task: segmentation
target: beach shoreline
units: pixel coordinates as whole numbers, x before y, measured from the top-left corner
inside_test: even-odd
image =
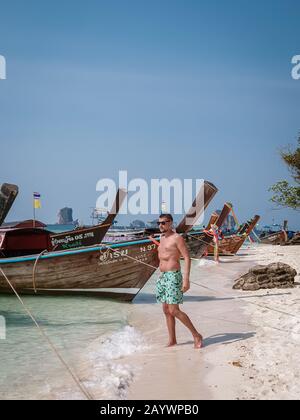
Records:
[[[274,398],[278,396],[291,399],[296,392],[282,395],[279,384],[285,381],[276,377],[278,366],[275,361],[267,365],[270,372],[264,372],[266,380],[257,373],[256,367],[261,370],[263,365],[261,348],[271,360],[275,357],[272,347],[268,342],[278,338],[277,333],[283,333],[267,326],[267,331],[264,323],[259,322],[264,313],[260,305],[265,302],[271,307],[276,299],[285,299],[285,306],[299,295],[299,288],[283,290],[266,290],[255,292],[244,292],[232,290],[233,282],[251,267],[259,263],[267,263],[279,261],[289,263],[299,272],[299,264],[297,260],[298,247],[282,247],[248,245],[236,256],[223,258],[218,266],[211,260],[195,261],[193,261],[191,277],[191,289],[187,295],[182,309],[186,311],[196,325],[200,325],[205,338],[204,348],[199,351],[194,349],[192,339],[188,330],[177,322],[178,334],[178,345],[172,348],[165,348],[167,333],[164,317],[160,305],[155,303],[153,292],[154,278],[146,287],[133,303],[129,320],[130,325],[142,332],[150,348],[141,353],[132,355],[126,362],[134,363],[136,372],[127,392],[127,399],[211,400],[219,399],[228,400]],[[270,311],[265,316],[270,320],[274,312]],[[279,323],[280,319],[276,318],[274,322]],[[275,383],[279,390],[274,391]],[[288,363],[284,369],[290,369]],[[294,388],[299,389],[299,384]],[[258,307],[262,313],[258,313]],[[273,378],[271,382],[269,376]]]
[[[232,290],[232,280],[245,272],[255,261],[242,262],[238,256],[231,258],[222,258],[222,263],[218,266],[210,259],[203,263],[194,260],[192,265],[191,280],[191,288],[185,299],[185,303],[182,309],[186,311],[205,338],[203,350],[194,350],[192,337],[187,329],[177,321],[178,337],[178,345],[171,348],[165,348],[168,337],[163,313],[160,305],[156,303],[153,293],[154,281],[147,285],[145,289],[134,302],[129,321],[132,326],[141,331],[150,345],[149,350],[141,354],[132,356],[139,372],[129,387],[127,399],[167,399],[174,400],[179,399],[192,400],[213,399],[218,395],[222,395],[228,399],[235,398],[237,392],[234,385],[240,382],[239,371],[234,365],[237,355],[227,351],[226,347],[230,343],[247,338],[253,333],[247,324],[247,316],[243,313],[240,302],[233,300],[240,293]],[[223,375],[224,380],[215,379]]]

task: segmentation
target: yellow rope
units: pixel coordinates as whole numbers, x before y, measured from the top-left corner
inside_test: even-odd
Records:
[[[26,306],[14,287],[9,280],[4,272],[0,266],[0,271],[14,293],[24,308],[25,311],[32,320],[33,322],[49,345],[55,354],[59,359],[69,373],[80,390],[85,396],[87,400],[93,400],[93,398],[89,392],[80,381],[78,377],[76,375],[71,369],[60,354],[52,342],[38,323],[35,318],[31,312]]]

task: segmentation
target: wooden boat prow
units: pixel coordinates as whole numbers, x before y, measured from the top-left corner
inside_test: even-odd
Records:
[[[207,226],[206,229],[207,230],[209,231],[211,229],[212,225],[215,225],[219,217],[220,216],[216,213],[213,213],[211,216],[211,217]]]
[[[110,212],[106,218],[101,224],[94,226],[80,229],[76,229],[67,232],[56,234],[51,235],[53,250],[64,250],[96,245],[101,243],[106,234],[108,230],[111,226],[123,203],[127,195],[127,191],[120,188],[117,193],[112,208]]]
[[[185,233],[191,230],[197,222],[199,218],[203,216],[206,209],[218,191],[216,186],[210,182],[204,181],[191,207],[180,223],[178,225],[176,229],[177,233]]]
[[[213,224],[219,227],[223,224],[229,214],[231,210],[231,206],[229,203],[225,203],[222,210],[220,216],[214,213],[211,217],[207,229],[203,230],[193,231],[188,233],[184,235],[187,245],[189,251],[192,258],[200,258],[204,255],[208,248],[213,242],[213,235],[208,232],[208,228]]]
[[[19,190],[17,185],[5,183],[4,184],[0,184],[0,226],[2,225],[14,202],[18,194]]]

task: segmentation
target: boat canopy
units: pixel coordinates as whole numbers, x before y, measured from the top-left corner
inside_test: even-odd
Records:
[[[22,221],[18,221],[3,223],[3,224],[0,228],[0,229],[19,228],[46,228],[47,225],[37,220],[29,219],[27,220]]]
[[[52,250],[52,245],[50,236],[50,232],[42,228],[0,228],[0,254],[4,257],[12,257],[16,256],[38,254],[45,250],[50,251]]]

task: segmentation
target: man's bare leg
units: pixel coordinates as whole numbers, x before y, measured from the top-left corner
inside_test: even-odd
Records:
[[[194,340],[194,347],[198,349],[199,347],[199,349],[202,347],[203,343],[203,338],[202,336],[195,328],[187,314],[180,310],[178,303],[177,305],[168,305],[168,309],[170,314],[174,317],[178,319],[189,329],[193,336]]]
[[[166,317],[166,321],[169,335],[169,342],[167,346],[169,347],[173,346],[177,344],[175,328],[175,317],[171,315],[169,309],[169,305],[165,303],[163,303],[163,311]]]

